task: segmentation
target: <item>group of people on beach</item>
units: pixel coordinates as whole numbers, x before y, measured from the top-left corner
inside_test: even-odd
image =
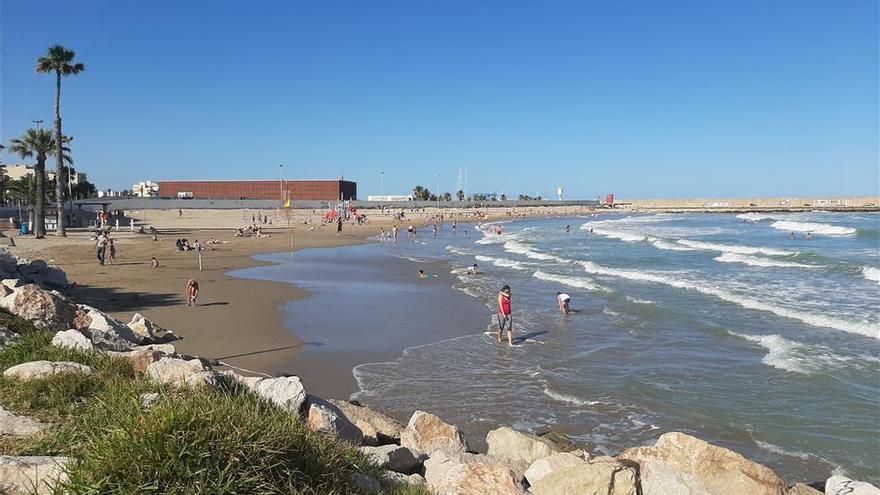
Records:
[[[498,323],[497,340],[499,343],[503,342],[502,336],[506,329],[508,344],[513,347],[513,324],[511,296],[511,290],[509,285],[504,285],[498,295],[497,300],[498,305],[497,316]],[[568,293],[557,292],[557,301],[560,311],[563,316],[568,316],[571,311],[570,307],[571,297]]]
[[[117,262],[116,253],[117,255],[115,240],[111,237],[109,232],[104,230],[99,230],[95,239],[96,258],[100,266],[104,266],[106,261],[112,264],[116,264]],[[109,260],[105,259],[109,251]]]

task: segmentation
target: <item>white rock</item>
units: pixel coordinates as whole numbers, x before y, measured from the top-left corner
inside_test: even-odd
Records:
[[[89,339],[77,330],[73,329],[62,331],[56,333],[51,342],[52,345],[58,347],[71,349],[88,350],[93,349],[93,345]]]
[[[387,471],[379,481],[383,490],[390,491],[398,487],[410,485],[415,486],[423,486],[427,484],[425,478],[418,474],[407,475],[392,471]]]
[[[332,436],[344,442],[354,445],[359,445],[364,435],[357,427],[347,420],[340,410],[331,404],[316,397],[308,396],[308,409],[307,424],[310,429],[321,434]]]
[[[450,454],[438,449],[430,458],[425,461],[425,477],[429,488],[437,495],[463,495],[482,494],[505,495],[523,495],[527,493],[522,489],[519,476],[507,466],[487,456],[468,454]]]
[[[366,407],[357,405],[350,402],[331,399],[327,402],[329,402],[340,409],[351,422],[361,429],[364,434],[364,439],[363,441],[365,445],[377,445],[383,443],[395,443],[399,442],[401,432],[404,426],[390,417]]]
[[[159,360],[148,365],[146,375],[152,379],[160,383],[182,386],[213,385],[216,383],[216,379],[210,369],[203,364],[199,359],[186,360],[172,357],[163,357]]]
[[[15,314],[30,321],[38,328],[59,331],[75,327],[74,322],[77,316],[77,306],[55,291],[46,291],[33,284],[29,284],[15,290],[3,298],[3,307]]]
[[[463,435],[457,427],[444,422],[439,417],[423,411],[416,411],[410,419],[407,426],[401,433],[401,445],[410,449],[417,455],[425,454],[429,456],[438,451],[449,453],[462,453],[467,451],[467,444]]]
[[[673,495],[677,494],[700,495],[726,495],[732,493],[746,493],[756,495],[783,495],[786,490],[786,483],[770,469],[747,459],[737,453],[682,433],[672,432],[660,436],[654,447],[640,447],[627,450],[618,457],[637,462],[640,467],[641,482],[644,495]]]
[[[611,457],[597,457],[578,465],[560,469],[546,475],[530,486],[530,492],[537,495],[598,494],[607,495],[640,495],[640,488],[637,464],[630,461],[619,461]]]
[[[141,342],[161,343],[179,339],[176,335],[157,325],[139,313],[135,313],[127,326],[139,337]]]
[[[71,362],[52,362],[43,360],[24,363],[6,369],[3,374],[4,376],[23,380],[44,379],[56,374],[64,373],[79,374],[93,374],[97,372],[94,368],[79,363]]]
[[[547,440],[520,432],[507,427],[502,427],[491,431],[487,434],[488,455],[496,457],[509,459],[515,461],[521,461],[530,464],[539,459],[550,456],[558,451],[555,445]]]
[[[299,414],[303,407],[306,401],[306,393],[299,377],[293,376],[288,377],[270,378],[266,378],[258,381],[254,386],[254,392],[263,398],[273,403],[283,409],[293,413]]]
[[[69,458],[61,457],[37,456],[14,457],[10,456],[0,456],[0,494],[9,495],[48,495],[53,493],[54,486],[60,481],[62,482],[67,480],[65,468]]]
[[[117,347],[121,346],[130,348],[135,345],[146,343],[144,338],[137,334],[130,328],[114,318],[95,308],[84,306],[80,306],[84,309],[87,309],[87,315],[90,320],[88,327],[93,339],[97,343],[97,338],[102,338],[113,344]],[[115,348],[111,350],[127,350],[120,348]],[[123,341],[122,343],[116,342],[119,340]]]
[[[414,473],[422,464],[421,460],[410,450],[405,447],[394,445],[386,445],[377,447],[369,446],[360,447],[360,450],[382,468],[399,473],[408,474]]]
[[[49,427],[49,425],[25,416],[20,416],[13,413],[0,406],[0,440],[4,437],[22,437],[35,434]]]
[[[8,278],[10,279],[5,279],[0,282],[4,286],[10,289],[18,288],[23,286],[24,284],[20,279],[16,278]]]
[[[580,466],[587,463],[584,459],[571,453],[555,453],[547,457],[542,458],[533,462],[525,472],[525,477],[531,486],[542,478],[555,472],[566,468]]]
[[[840,475],[834,475],[827,479],[825,486],[825,495],[880,495],[880,489],[868,483],[864,482],[856,481]]]

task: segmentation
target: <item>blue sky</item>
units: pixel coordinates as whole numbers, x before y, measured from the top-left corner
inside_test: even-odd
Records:
[[[460,168],[469,167],[469,190],[550,195],[563,184],[569,197],[589,198],[612,191],[620,197],[661,197],[880,194],[878,148],[878,4],[877,0],[537,2],[515,1],[184,1],[58,1],[2,0],[2,139],[4,144],[41,118],[50,126],[53,116],[53,78],[34,74],[35,60],[54,42],[73,48],[88,70],[63,82],[64,133],[74,135],[73,158],[99,187],[128,188],[134,180],[199,178],[277,178],[283,162],[285,178],[330,178],[342,175],[359,183],[359,195],[378,193],[380,171],[384,171],[384,193],[405,193],[418,184],[454,191]]]

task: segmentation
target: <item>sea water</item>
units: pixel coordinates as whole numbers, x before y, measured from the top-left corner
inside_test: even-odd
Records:
[[[777,470],[789,480],[818,480],[835,470],[875,482],[880,481],[880,235],[880,215],[873,213],[815,213],[789,214],[608,214],[595,217],[527,220],[501,223],[501,235],[490,226],[460,225],[454,236],[448,223],[436,237],[425,228],[415,242],[405,237],[381,245],[391,255],[418,260],[447,260],[456,281],[453,286],[486,305],[486,321],[458,337],[408,348],[394,361],[358,365],[353,372],[361,390],[354,397],[385,411],[428,410],[461,427],[475,440],[500,424],[533,433],[555,427],[596,453],[616,454],[627,448],[652,443],[662,432],[682,431],[730,448]],[[513,347],[496,343],[492,316],[500,287],[511,286],[515,343]],[[563,318],[555,301],[558,290],[571,294],[573,314]],[[465,267],[478,263],[479,275],[467,275]]]

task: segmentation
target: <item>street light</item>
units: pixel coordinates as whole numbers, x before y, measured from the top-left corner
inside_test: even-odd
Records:
[[[279,164],[279,181],[280,201],[283,206],[284,199],[283,186],[283,164]]]
[[[32,122],[37,125],[37,129],[40,129],[43,122],[43,120],[33,120]]]
[[[380,196],[384,194],[384,171],[380,171]]]
[[[440,188],[440,174],[437,174],[437,178],[436,207],[439,208]]]

